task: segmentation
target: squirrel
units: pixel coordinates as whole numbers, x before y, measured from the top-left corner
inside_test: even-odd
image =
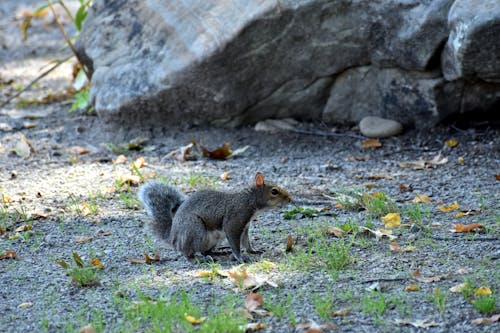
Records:
[[[255,184],[236,192],[225,192],[208,189],[199,190],[187,198],[175,188],[157,181],[152,181],[145,184],[138,190],[138,196],[152,220],[152,227],[153,233],[189,259],[194,259],[199,254],[206,256],[226,237],[235,259],[240,262],[251,262],[250,258],[240,252],[241,246],[245,247],[248,253],[260,253],[252,248],[249,238],[249,223],[256,213],[265,209],[291,202],[291,196],[283,189],[273,184],[265,183],[263,174],[257,173],[255,177]]]

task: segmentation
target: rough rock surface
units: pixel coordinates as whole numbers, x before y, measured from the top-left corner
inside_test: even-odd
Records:
[[[500,71],[498,30],[500,26],[499,6],[489,9],[498,1],[406,0],[362,1],[293,0],[233,1],[212,0],[202,1],[118,0],[109,2],[96,0],[88,17],[76,46],[92,73],[92,94],[98,114],[106,120],[137,125],[175,124],[182,122],[236,126],[269,118],[292,117],[309,120],[322,120],[328,123],[355,122],[368,115],[377,115],[396,119],[406,125],[431,126],[450,114],[472,110],[487,110],[499,103]]]

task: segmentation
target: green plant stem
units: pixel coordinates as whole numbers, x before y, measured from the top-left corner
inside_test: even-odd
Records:
[[[54,18],[66,42],[74,54],[78,61],[82,66],[82,69],[86,76],[89,82],[91,81],[91,77],[89,73],[87,71],[84,64],[81,59],[78,53],[74,47],[63,26],[62,25],[56,12],[51,1],[52,0],[47,0],[47,1],[52,12],[53,12]]]

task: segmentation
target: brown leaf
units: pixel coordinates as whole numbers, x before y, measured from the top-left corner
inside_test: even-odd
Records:
[[[136,159],[133,164],[135,167],[135,168],[139,169],[143,167],[146,164],[145,159],[144,157],[140,157]]]
[[[227,181],[231,179],[231,177],[229,173],[228,172],[224,172],[220,177],[222,180]]]
[[[351,313],[351,309],[349,308],[342,308],[342,309],[335,311],[331,314],[334,316],[345,316]]]
[[[451,232],[456,233],[461,233],[474,232],[478,231],[479,232],[484,230],[484,227],[481,225],[477,223],[473,223],[468,225],[460,224],[452,224],[454,225],[454,229],[450,229]]]
[[[459,209],[460,207],[457,201],[455,200],[453,204],[449,205],[448,205],[437,207],[441,212],[448,212]]]
[[[139,176],[135,175],[121,175],[118,180],[119,180],[119,182],[133,186],[137,186],[141,183],[141,179]]]
[[[260,294],[252,292],[251,292],[246,296],[245,306],[248,312],[254,312],[257,308],[262,307],[264,303],[263,296]]]
[[[338,238],[342,238],[345,234],[346,232],[343,230],[337,227],[332,226],[328,226],[324,228],[324,233],[331,235],[333,235]]]
[[[22,225],[15,229],[15,232],[22,232],[32,230],[33,226],[32,225],[28,225],[24,224],[25,225]]]
[[[196,153],[195,155],[196,144],[193,142],[189,144],[178,149],[171,153],[174,159],[181,162],[198,160],[197,159],[198,157]]]
[[[497,174],[495,177],[497,181],[500,181],[500,174]]]
[[[108,236],[112,235],[112,233],[108,231],[105,231],[101,230],[99,231],[94,235],[99,236]]]
[[[412,201],[414,203],[431,203],[431,198],[430,200],[429,196],[422,194],[417,194]]]
[[[264,325],[261,323],[247,323],[245,328],[246,328],[245,332],[249,332],[256,331],[260,330],[264,328]]]
[[[481,213],[481,210],[477,209],[472,209],[468,210],[464,210],[459,212],[455,214],[455,217],[458,218],[465,216],[473,215],[477,215]]]
[[[122,164],[126,162],[127,162],[127,157],[124,155],[120,155],[115,159],[117,160],[112,160],[113,164]]]
[[[499,321],[500,319],[500,314],[496,314],[490,317],[488,317],[480,318],[472,320],[472,323],[476,325],[485,325],[494,323]]]
[[[394,241],[390,243],[390,250],[393,252],[400,253],[402,252],[400,248],[399,249],[399,244],[395,241]]]
[[[432,168],[437,166],[442,165],[448,162],[448,158],[442,156],[440,152],[435,157],[430,160],[424,160],[422,159],[414,161],[404,162],[400,162],[398,163],[401,168],[407,168],[415,170],[419,170],[428,168]]]
[[[150,263],[160,261],[160,257],[159,252],[155,252],[154,255],[154,257],[151,257],[147,252],[145,255],[145,262],[149,264]]]
[[[72,146],[74,147],[69,148],[67,152],[70,154],[75,155],[80,155],[87,154],[91,151],[89,149],[84,147],[78,146]]]
[[[78,243],[86,243],[91,241],[92,239],[92,237],[88,236],[76,236],[74,239],[75,242]]]
[[[419,271],[418,269],[413,272],[412,273],[414,279],[420,282],[427,283],[437,282],[442,280],[448,277],[448,274],[440,275],[429,277],[425,277],[421,275],[420,270]]]
[[[224,160],[228,158],[232,153],[230,147],[230,143],[226,142],[224,145],[213,150],[209,150],[204,146],[200,144],[202,151],[203,156],[208,158],[220,160]]]
[[[419,291],[420,289],[420,287],[419,286],[414,284],[409,284],[411,285],[407,285],[404,289],[404,291],[410,292]]]
[[[361,147],[364,148],[377,148],[382,147],[382,143],[377,139],[369,139],[361,142]]]
[[[98,258],[93,258],[95,259],[92,259],[90,263],[95,267],[102,269],[104,268],[104,265],[102,263]]]
[[[300,330],[304,330],[303,333],[323,333],[323,329],[334,329],[338,327],[334,325],[322,325],[318,324],[313,321],[309,322],[308,322],[297,324],[296,329]]]
[[[387,180],[392,180],[394,177],[390,175],[382,174],[371,174],[373,175],[368,175],[363,178],[374,180],[386,179]]]
[[[5,252],[0,254],[0,260],[9,259],[17,259],[17,253],[12,250],[6,250]]]

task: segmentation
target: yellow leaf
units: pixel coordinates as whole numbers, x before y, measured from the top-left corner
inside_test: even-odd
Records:
[[[491,289],[487,286],[483,286],[481,287],[476,289],[475,292],[476,295],[490,295],[492,294]]]
[[[422,194],[417,194],[413,200],[411,201],[414,203],[431,203],[431,199],[426,195]]]
[[[377,139],[368,139],[361,142],[361,147],[364,148],[377,148],[382,147],[382,143]]]
[[[443,212],[448,212],[459,209],[460,207],[457,201],[453,201],[455,202],[451,205],[447,205],[438,207],[439,210]]]
[[[457,146],[458,145],[458,141],[453,139],[448,139],[450,140],[445,141],[445,144],[450,147],[453,148]]]
[[[205,321],[206,319],[206,317],[202,317],[198,318],[198,319],[192,316],[187,313],[184,313],[184,316],[186,320],[190,323],[194,325],[199,324]]]
[[[31,302],[24,302],[26,303],[22,303],[18,305],[18,308],[28,308],[33,306],[33,303]]]
[[[381,218],[382,222],[386,223],[385,224],[385,228],[389,228],[388,229],[397,227],[401,225],[401,217],[399,213],[388,213],[388,214],[382,217]]]

